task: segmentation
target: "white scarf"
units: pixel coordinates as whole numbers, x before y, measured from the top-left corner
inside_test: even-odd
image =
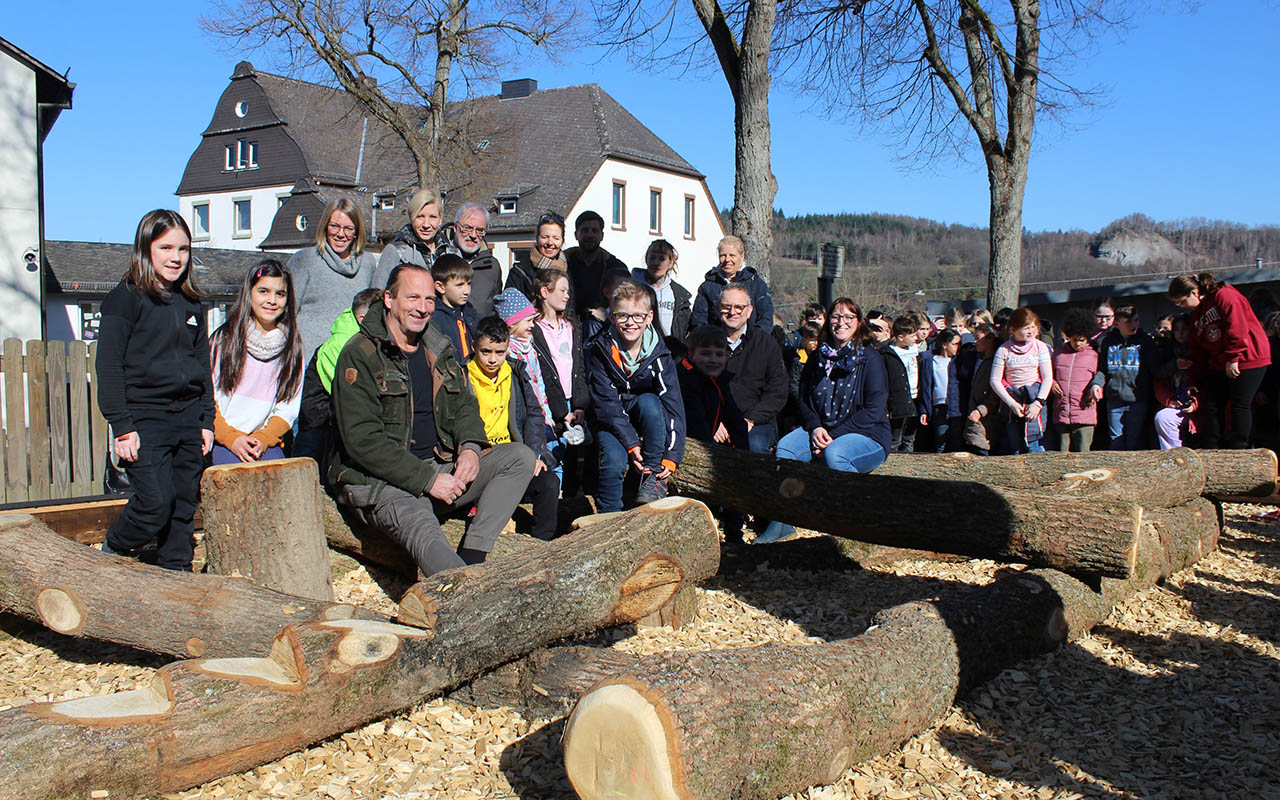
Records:
[[[267,333],[260,332],[256,325],[251,325],[246,337],[246,346],[249,354],[259,361],[267,362],[275,358],[285,349],[287,341],[287,330],[285,326],[279,325],[274,329]]]

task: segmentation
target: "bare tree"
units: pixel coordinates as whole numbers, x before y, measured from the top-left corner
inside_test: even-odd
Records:
[[[203,28],[229,41],[235,50],[263,52],[279,61],[285,71],[296,77],[331,79],[399,137],[413,156],[420,186],[442,189],[439,165],[449,133],[446,109],[455,76],[469,85],[472,81],[492,78],[519,45],[553,47],[566,39],[572,14],[550,0],[222,0],[216,0],[217,14],[201,19]]]
[[[695,33],[683,23],[677,0],[648,3],[629,0],[604,0],[595,6],[598,24],[611,35],[610,46],[627,48],[634,60],[647,64],[688,68],[714,60],[728,84],[735,106],[735,188],[730,230],[744,241],[746,261],[767,279],[773,252],[773,204],[778,184],[771,170],[771,133],[769,113],[770,57],[778,0],[728,0],[723,6],[719,0],[689,0],[700,27]]]
[[[901,136],[907,158],[966,157],[976,138],[989,178],[990,257],[986,297],[991,308],[1018,305],[1022,243],[1022,206],[1038,113],[1057,116],[1092,99],[1092,92],[1072,86],[1061,77],[1093,47],[1100,32],[1123,24],[1117,2],[1104,0],[924,0],[881,0],[871,3],[831,2],[825,14],[800,15],[790,21],[774,45],[784,68],[801,89],[813,92],[826,112],[856,114],[874,124],[885,124]]]

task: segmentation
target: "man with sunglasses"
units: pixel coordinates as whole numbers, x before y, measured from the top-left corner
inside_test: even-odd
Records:
[[[788,398],[789,377],[783,363],[781,348],[773,336],[750,323],[754,309],[748,289],[738,284],[732,284],[724,288],[720,296],[718,310],[729,348],[729,356],[726,372],[729,376],[729,389],[734,401],[747,421],[750,452],[768,453],[777,442],[777,418]]]
[[[588,342],[584,349],[587,374],[592,403],[591,427],[599,444],[600,456],[596,502],[597,512],[621,511],[623,506],[623,484],[629,466],[635,468],[640,477],[637,505],[664,498],[667,482],[684,455],[686,420],[675,362],[653,323],[652,292],[629,279],[617,285],[610,298],[610,324]]]
[[[503,278],[501,269],[485,239],[489,218],[488,210],[476,203],[465,203],[458,210],[455,222],[444,227],[440,234],[444,252],[452,253],[463,258],[472,269],[471,294],[468,301],[476,310],[478,320],[493,314],[493,299],[502,289]]]

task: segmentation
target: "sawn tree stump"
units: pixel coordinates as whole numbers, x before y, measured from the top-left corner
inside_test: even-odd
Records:
[[[955,601],[906,603],[878,613],[868,631],[850,639],[823,644],[669,653],[643,658],[617,676],[601,682],[581,698],[566,726],[563,741],[566,770],[578,796],[586,800],[621,797],[690,798],[774,798],[837,779],[849,766],[888,751],[945,715],[955,698],[1020,659],[1051,650],[1069,636],[1079,635],[1106,616],[1113,604],[1178,568],[1187,567],[1215,545],[1219,526],[1215,507],[1199,498],[1179,508],[1153,512],[1144,524],[1138,569],[1129,581],[1105,581],[1101,593],[1060,572],[1041,570],[1014,572]]]
[[[256,584],[293,595],[328,600],[332,599],[331,573],[320,503],[321,491],[315,462],[307,457],[216,466],[206,469],[201,480],[201,502],[207,570],[216,574],[244,576]]]

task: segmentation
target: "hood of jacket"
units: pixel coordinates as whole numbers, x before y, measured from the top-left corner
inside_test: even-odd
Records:
[[[331,336],[342,336],[349,337],[354,334],[360,329],[360,325],[351,309],[347,308],[335,319],[331,326],[330,331]],[[366,314],[366,317],[376,309],[371,308]]]

